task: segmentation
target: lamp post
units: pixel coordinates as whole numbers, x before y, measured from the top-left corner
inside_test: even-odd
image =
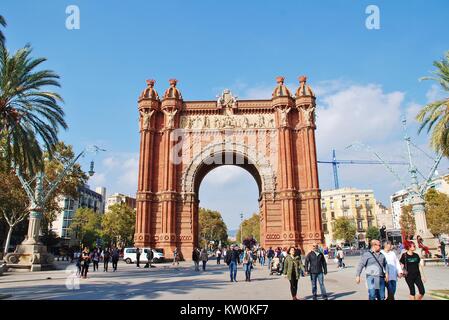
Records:
[[[243,213],[240,214],[241,222],[241,242],[243,248]]]
[[[106,151],[95,146],[84,149],[78,156],[68,163],[61,173],[56,178],[53,182],[49,182],[48,189],[44,191],[44,181],[46,178],[43,171],[38,172],[34,178],[27,182],[19,168],[15,167],[15,172],[25,191],[30,201],[30,216],[27,237],[16,249],[14,253],[7,254],[5,259],[9,267],[15,267],[26,266],[30,267],[31,271],[40,271],[43,266],[51,266],[55,258],[48,253],[46,248],[39,239],[41,222],[45,205],[49,198],[76,163],[79,158],[84,156],[88,152]],[[94,174],[93,165],[92,161],[88,172],[91,177]],[[34,191],[30,185],[35,182]]]

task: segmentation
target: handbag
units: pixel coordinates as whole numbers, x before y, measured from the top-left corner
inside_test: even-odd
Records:
[[[404,269],[402,273],[404,277],[407,277],[408,275],[407,258],[406,253],[403,253],[404,261]]]

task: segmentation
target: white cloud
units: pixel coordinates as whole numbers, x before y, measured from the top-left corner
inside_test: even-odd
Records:
[[[447,97],[439,85],[435,84],[432,84],[432,85],[426,94],[427,102],[427,103],[432,102],[439,100],[441,100]]]

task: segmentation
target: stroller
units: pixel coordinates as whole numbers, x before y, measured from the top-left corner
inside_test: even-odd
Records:
[[[279,257],[276,257],[272,259],[270,267],[270,275],[276,274],[277,275],[281,275],[281,263]]]

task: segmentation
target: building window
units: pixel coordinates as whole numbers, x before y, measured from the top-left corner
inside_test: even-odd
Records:
[[[361,230],[363,229],[363,225],[362,221],[358,221],[358,229]]]
[[[330,208],[333,209],[334,209],[334,203],[332,202],[330,202]]]
[[[371,220],[368,220],[368,227],[371,227],[372,225],[372,224]]]
[[[331,212],[331,218],[334,219],[335,219],[335,213],[333,212]]]
[[[325,222],[323,225],[323,230],[326,234],[328,231],[327,225]]]

